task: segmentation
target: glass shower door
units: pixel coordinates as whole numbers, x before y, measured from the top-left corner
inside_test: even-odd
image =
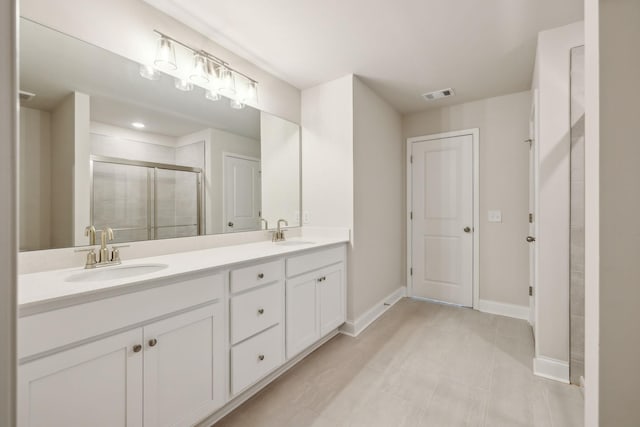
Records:
[[[157,239],[195,236],[199,235],[200,211],[200,201],[199,194],[200,188],[199,173],[188,171],[155,168],[155,235]]]
[[[152,220],[150,182],[149,168],[145,167],[113,163],[93,162],[93,193],[91,210],[92,214],[92,223],[98,231],[110,226],[114,231],[114,243],[147,240],[152,239]]]

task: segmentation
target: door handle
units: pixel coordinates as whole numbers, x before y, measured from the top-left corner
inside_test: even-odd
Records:
[[[536,238],[532,236],[527,236],[526,239],[527,242],[531,243],[536,241]]]
[[[467,226],[468,227],[466,227],[462,230],[466,233],[470,233],[471,232],[471,228]]]
[[[229,223],[228,221],[228,226],[231,227],[235,226],[234,225],[234,223],[230,221]]]

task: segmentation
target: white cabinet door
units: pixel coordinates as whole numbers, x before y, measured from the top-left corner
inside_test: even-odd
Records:
[[[316,274],[308,274],[287,281],[286,290],[286,339],[287,358],[289,359],[297,354],[316,341],[320,338],[318,299],[316,293],[316,284],[320,277]]]
[[[226,357],[223,312],[221,303],[217,303],[163,320],[144,327],[144,425],[151,427],[192,425],[224,404],[226,399],[227,371],[228,358]]]
[[[320,304],[320,326],[321,336],[324,336],[345,322],[345,290],[342,263],[339,266],[326,268],[323,272],[319,282],[317,282]]]
[[[142,426],[142,371],[143,367],[142,330],[140,328],[109,337],[21,365],[18,370],[18,418],[20,426],[93,426],[115,427],[120,426],[133,427]]]

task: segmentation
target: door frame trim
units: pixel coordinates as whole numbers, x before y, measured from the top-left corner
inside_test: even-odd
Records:
[[[473,292],[472,305],[473,309],[478,309],[479,294],[480,286],[479,272],[480,242],[480,189],[479,185],[480,181],[480,173],[479,151],[480,133],[479,128],[473,128],[462,130],[407,138],[406,143],[406,217],[406,234],[407,238],[406,259],[406,266],[407,290],[410,297],[414,297],[413,288],[413,284],[411,272],[412,264],[412,221],[411,217],[412,205],[412,164],[411,159],[413,143],[468,135],[472,137],[473,153],[473,213],[474,217],[473,222],[474,231],[473,254]]]

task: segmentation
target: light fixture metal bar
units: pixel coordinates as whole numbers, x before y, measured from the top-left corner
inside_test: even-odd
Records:
[[[227,62],[212,54],[204,50],[200,49],[196,49],[166,34],[154,29],[153,31],[157,34],[191,51],[192,53],[201,55],[214,62],[218,65],[223,66],[233,72],[244,77],[250,81],[257,84],[258,81],[235,69],[229,66]]]

